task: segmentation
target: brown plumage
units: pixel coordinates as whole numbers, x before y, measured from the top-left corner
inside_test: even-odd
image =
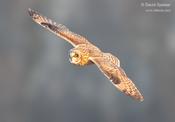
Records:
[[[70,43],[74,46],[74,48],[70,50],[70,62],[74,64],[82,66],[92,64],[96,64],[97,66],[104,75],[110,80],[112,84],[122,92],[131,97],[140,101],[143,101],[143,97],[132,81],[129,79],[123,70],[120,66],[120,62],[118,58],[111,54],[102,52],[100,49],[91,43],[85,38],[75,33],[70,31],[68,28],[61,24],[57,24],[51,20],[37,12],[33,10],[30,9],[28,10],[29,14],[35,22],[54,33],[58,36],[64,39]]]

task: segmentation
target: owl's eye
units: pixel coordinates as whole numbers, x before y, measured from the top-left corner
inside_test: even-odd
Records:
[[[79,56],[79,54],[74,52],[71,52],[70,55],[71,57],[78,58]]]
[[[76,52],[73,57],[78,58],[79,56]]]

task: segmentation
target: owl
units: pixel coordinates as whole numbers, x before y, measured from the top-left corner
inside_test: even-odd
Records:
[[[59,37],[63,38],[65,40],[71,44],[74,48],[69,51],[70,59],[69,59],[72,64],[75,64],[81,66],[90,65],[95,64],[100,70],[110,81],[117,89],[129,96],[139,101],[143,101],[144,99],[143,97],[135,85],[132,81],[126,74],[120,65],[120,60],[115,56],[113,54],[104,52],[90,42],[85,38],[71,31],[65,26],[61,24],[57,24],[50,19],[33,10],[32,11],[29,7],[28,12],[31,17],[32,17],[33,21],[37,23],[55,34]]]

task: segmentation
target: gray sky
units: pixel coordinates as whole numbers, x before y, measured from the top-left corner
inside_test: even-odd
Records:
[[[146,12],[147,8],[153,10],[158,8],[144,7],[140,5],[146,1],[132,0],[120,0],[116,1],[112,0],[104,1],[106,0],[52,0],[48,1],[40,0],[35,1],[29,0],[25,0],[21,1],[17,0],[10,1],[0,1],[0,13],[1,17],[0,30],[0,88],[0,122],[49,122],[47,121],[55,122],[116,122],[116,121],[125,122],[131,121],[138,122],[166,122],[175,122],[175,108],[174,83],[175,75],[174,71],[175,63],[175,24],[174,2],[172,2],[170,7],[160,9],[170,9],[172,12]],[[121,93],[109,82],[107,78],[102,75],[95,65],[84,67],[80,67],[70,64],[68,58],[68,51],[72,48],[70,44],[44,29],[32,21],[27,12],[29,7],[37,11],[59,23],[66,25],[71,30],[85,37],[95,44],[105,52],[109,52],[115,55],[121,60],[121,64],[128,75],[135,83],[144,95],[145,99],[142,104]],[[169,3],[168,0],[163,0],[158,3]],[[148,3],[156,3],[149,0]]]

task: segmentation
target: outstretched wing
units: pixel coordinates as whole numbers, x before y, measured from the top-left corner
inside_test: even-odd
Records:
[[[48,17],[43,16],[39,13],[33,10],[32,10],[29,8],[28,10],[29,14],[35,22],[39,24],[45,28],[46,28],[57,35],[58,36],[66,40],[74,46],[78,45],[79,44],[84,44],[91,43],[88,40],[81,36],[77,34],[72,32],[65,26],[61,24],[56,24],[56,22],[54,22],[50,19],[46,18]]]
[[[127,95],[133,97],[135,99],[140,100],[138,101],[143,101],[143,97],[132,81],[128,78],[124,71],[120,66],[119,64],[119,60],[116,58],[118,57],[116,57],[111,54],[107,53],[102,53],[104,54],[100,57],[92,57],[90,58],[92,62],[94,62],[102,72],[113,84],[115,86],[122,92],[123,92]]]

